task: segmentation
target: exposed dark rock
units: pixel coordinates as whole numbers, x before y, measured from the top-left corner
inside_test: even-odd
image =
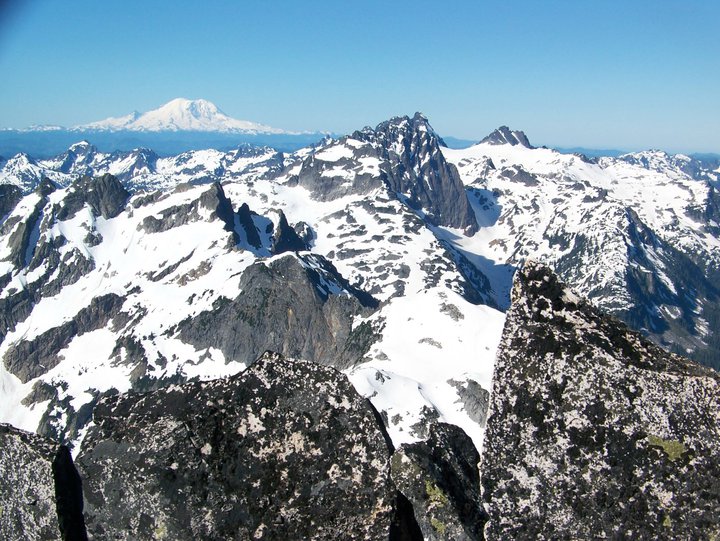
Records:
[[[291,362],[269,353],[238,376],[204,383],[191,383],[141,395],[132,394],[102,400],[97,406],[94,421],[77,462],[85,480],[85,515],[89,533],[96,539],[388,539],[396,494],[389,478],[389,451],[370,404],[359,396],[346,378],[330,368],[303,361]]]
[[[305,249],[311,249],[312,244],[316,237],[316,235],[311,226],[301,220],[300,222],[296,223],[293,229],[297,235],[303,243],[307,248]]]
[[[418,416],[418,420],[415,424],[411,425],[411,434],[416,437],[422,439],[426,439],[430,437],[430,427],[438,422],[440,415],[435,408],[424,405],[422,408]]]
[[[245,232],[247,243],[255,249],[259,249],[263,246],[257,229],[254,223],[253,217],[258,215],[252,211],[251,211],[247,203],[243,203],[237,213],[239,222]]]
[[[59,540],[58,520],[55,511],[55,493],[52,469],[52,462],[58,445],[46,439],[14,428],[5,424],[0,424],[0,509],[0,538],[8,540]]]
[[[488,539],[638,538],[712,539],[720,533],[716,515],[720,509],[720,449],[717,438],[720,433],[720,374],[658,348],[614,319],[604,315],[568,290],[545,266],[530,262],[516,274],[511,305],[496,362],[491,408],[483,451],[483,495],[490,517],[485,533]]]
[[[489,391],[483,388],[480,384],[473,380],[468,379],[466,382],[449,381],[458,391],[459,400],[463,405],[463,409],[470,418],[480,426],[484,427],[486,423],[490,396]]]
[[[460,228],[468,235],[477,231],[478,226],[466,195],[464,186],[454,166],[446,161],[440,149],[442,142],[422,114],[416,113],[414,117],[397,117],[378,125],[374,130],[367,128],[324,147],[304,160],[297,175],[289,183],[300,185],[311,191],[316,199],[326,201],[349,195],[364,195],[383,187],[415,211],[422,213],[431,224]],[[369,168],[362,165],[369,160],[377,164],[376,168]],[[331,153],[332,161],[324,161],[325,152]],[[333,153],[335,148],[343,148],[340,156]]]
[[[81,141],[73,145],[65,152],[56,158],[60,163],[56,170],[65,173],[71,173],[81,175],[91,175],[93,171],[91,165],[93,159],[97,152],[97,148],[93,145],[86,141]]]
[[[0,342],[4,339],[8,332],[13,331],[18,323],[25,320],[30,315],[33,305],[33,298],[27,290],[23,289],[6,297],[0,299]]]
[[[220,184],[215,182],[196,199],[186,204],[170,207],[160,212],[160,217],[152,216],[147,216],[139,227],[149,233],[163,232],[186,224],[202,220],[207,220],[208,218],[201,215],[200,209],[206,209],[211,211],[210,220],[217,218],[224,222],[224,229],[234,233],[234,215],[231,203]],[[185,191],[191,187],[187,185],[177,187],[175,191]]]
[[[21,403],[26,406],[31,406],[40,402],[53,399],[58,396],[57,388],[45,382],[37,381],[34,384],[30,392],[22,401]]]
[[[275,350],[289,357],[306,359],[340,368],[350,366],[361,359],[376,338],[369,325],[360,325],[353,329],[353,320],[356,315],[371,313],[378,303],[368,294],[351,286],[328,261],[318,255],[308,254],[301,257],[290,255],[269,262],[257,262],[246,269],[240,279],[241,294],[233,300],[221,298],[213,308],[181,323],[178,330],[181,340],[202,348],[213,346],[220,349],[228,359],[248,363],[266,350]]]
[[[568,283],[581,283],[588,288],[587,297],[605,310],[664,347],[690,355],[696,360],[714,368],[720,368],[720,342],[712,332],[704,337],[701,328],[706,324],[713,329],[711,321],[720,319],[720,290],[711,273],[687,254],[676,248],[645,223],[632,208],[617,208],[611,215],[625,239],[627,265],[621,278],[602,282],[594,278],[588,278],[586,267],[591,262],[601,268],[606,249],[605,242],[610,241],[613,234],[600,241],[587,232],[556,233],[545,237],[551,246],[561,254],[553,263],[553,270]]]
[[[47,201],[43,196],[36,203],[32,210],[27,216],[12,224],[5,222],[3,229],[3,233],[11,231],[8,241],[8,246],[11,252],[5,260],[11,262],[18,270],[28,265],[32,258],[37,240],[39,235],[39,231],[42,218],[43,209]],[[14,229],[9,228],[14,225]]]
[[[45,177],[43,177],[38,185],[36,186],[35,191],[41,198],[45,198],[56,190],[57,186],[49,179]]]
[[[62,221],[71,218],[87,204],[96,216],[101,216],[106,219],[115,217],[123,211],[130,195],[117,178],[110,174],[106,174],[101,177],[95,178],[84,176],[73,182],[64,198],[56,215],[57,220]]]
[[[708,183],[708,194],[703,204],[685,209],[686,214],[696,220],[704,223],[704,229],[709,233],[715,236],[720,236],[720,193],[713,185]]]
[[[112,388],[102,394],[93,388],[86,391],[93,396],[89,401],[74,409],[72,397],[65,394],[62,398],[58,392],[49,397],[50,401],[38,423],[37,433],[53,440],[66,443],[69,447],[74,448],[74,442],[79,438],[80,432],[92,419],[92,413],[96,403],[103,396],[117,393],[116,389]],[[64,383],[61,387],[65,387]]]
[[[150,192],[136,195],[132,198],[131,204],[134,209],[137,209],[143,206],[147,206],[151,205],[168,197],[170,193],[163,191],[159,190],[155,190]]]
[[[136,176],[155,172],[159,157],[154,151],[147,148],[137,148],[129,152],[125,151],[116,151],[111,154],[108,162],[119,161],[123,161],[126,165],[123,169],[123,173],[118,177],[122,181],[132,181]]]
[[[172,264],[167,266],[161,270],[149,274],[148,277],[151,281],[156,282],[162,280],[168,276],[173,273],[184,263],[191,259],[195,252],[195,250],[193,250],[181,258],[176,262]]]
[[[412,505],[415,517],[425,540],[483,540],[483,526],[487,518],[481,503],[478,465],[480,458],[470,438],[459,427],[437,422],[431,426],[428,441],[401,446],[392,457],[391,475],[394,483]]]
[[[93,299],[88,306],[80,310],[73,319],[57,327],[52,328],[31,340],[23,340],[11,345],[6,352],[3,359],[6,369],[19,378],[22,382],[26,382],[47,372],[59,363],[58,353],[68,345],[76,336],[104,327],[122,308],[124,298],[114,294],[108,294]]]
[[[464,186],[455,167],[446,161],[440,149],[443,143],[422,114],[416,113],[412,119],[405,117],[395,118],[377,125],[374,138],[380,145],[380,152],[390,165],[390,175],[387,180],[390,190],[406,197],[405,201],[414,209],[422,209],[430,223],[462,229],[468,236],[478,231],[478,225],[466,195]]]
[[[352,157],[344,157],[334,161],[327,161],[323,160],[322,148],[318,153],[312,154],[303,160],[299,173],[288,184],[302,186],[310,191],[315,199],[322,201],[328,201],[351,195],[365,195],[384,186],[384,179],[387,175],[386,164],[381,164],[382,168],[379,172],[365,170],[359,161],[361,157],[379,158],[377,149],[368,144],[358,149],[354,149]],[[331,147],[344,145],[347,137],[332,143]]]
[[[308,250],[308,245],[300,238],[296,232],[288,223],[284,213],[278,210],[278,222],[274,229],[272,236],[272,240],[271,253],[276,255],[287,252],[292,252]]]
[[[524,132],[511,130],[506,126],[502,126],[490,134],[480,141],[480,144],[488,144],[495,145],[508,144],[513,146],[520,145],[529,148],[534,148],[530,143]]]
[[[515,166],[503,169],[500,175],[501,176],[511,181],[531,187],[538,186],[539,184],[537,177],[530,173],[520,166]]]
[[[0,220],[2,220],[9,214],[10,214],[22,197],[22,191],[16,186],[8,184],[0,184]]]
[[[492,296],[492,286],[490,281],[487,276],[478,270],[477,266],[470,262],[462,252],[447,242],[443,241],[442,245],[445,250],[445,261],[450,260],[454,262],[455,268],[462,276],[462,280],[458,281],[456,289],[467,301],[476,304],[483,304],[497,308],[497,303]],[[440,267],[448,268],[448,264],[444,261],[438,260],[427,267],[424,261],[423,266],[429,275],[439,276]]]
[[[82,490],[81,483],[68,449],[40,436],[25,432],[6,424],[0,424],[0,523],[0,538],[7,540],[40,541],[53,540],[82,541],[86,539],[82,515]]]
[[[41,237],[28,268],[32,270],[44,264],[46,270],[42,277],[31,285],[37,297],[38,289],[42,296],[48,297],[57,294],[64,286],[72,284],[90,272],[95,268],[95,263],[78,249],[74,248],[68,251],[61,257],[58,249],[66,243],[64,237],[56,237],[47,241],[45,237]]]

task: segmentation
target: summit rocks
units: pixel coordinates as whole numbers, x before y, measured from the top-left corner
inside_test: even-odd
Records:
[[[662,350],[576,296],[546,267],[530,261],[516,275],[512,301],[495,367],[493,393],[483,453],[482,480],[484,498],[490,517],[485,533],[487,539],[616,538],[620,537],[680,539],[714,538],[718,534],[717,513],[720,508],[720,453],[718,445],[720,430],[720,376],[714,371]]]
[[[357,394],[348,380],[333,369],[308,362],[289,361],[269,352],[241,374],[223,380],[174,386],[147,394],[105,398],[96,408],[95,421],[77,464],[84,477],[88,532],[96,539],[345,539],[388,539],[394,512],[395,496],[389,473],[390,450],[371,404]]]

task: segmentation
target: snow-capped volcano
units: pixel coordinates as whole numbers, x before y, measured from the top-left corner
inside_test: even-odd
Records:
[[[183,98],[176,98],[156,109],[141,114],[136,112],[120,117],[112,117],[99,121],[74,127],[75,130],[132,131],[154,132],[171,131],[234,132],[253,134],[261,133],[266,134],[277,134],[288,133],[283,130],[250,121],[234,119],[222,112],[215,104],[203,99],[192,100]]]

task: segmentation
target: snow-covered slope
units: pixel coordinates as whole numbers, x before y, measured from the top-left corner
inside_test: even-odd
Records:
[[[260,147],[244,144],[229,152],[223,152],[211,149],[185,152],[175,156],[162,158],[150,149],[140,148],[129,151],[118,151],[111,153],[100,152],[91,144],[84,140],[70,146],[67,151],[51,159],[37,161],[24,154],[15,155],[0,168],[0,183],[16,185],[26,193],[32,191],[44,176],[51,179],[61,187],[69,186],[79,175],[100,176],[110,173],[126,183],[130,190],[171,188],[182,182],[203,183],[237,178],[248,169],[261,165],[267,169],[282,161],[282,154],[268,147]]]
[[[148,131],[152,132],[167,131],[201,131],[278,134],[287,133],[282,130],[254,122],[231,118],[221,111],[212,103],[203,99],[190,100],[183,98],[176,98],[156,109],[141,114],[136,112],[120,117],[115,117],[74,127],[75,130]]]
[[[396,118],[380,126],[289,155],[246,146],[231,152],[199,151],[162,159],[147,150],[107,156],[84,142],[42,165],[58,182],[23,186],[27,194],[3,223],[0,239],[4,339],[1,346],[0,391],[6,399],[0,407],[0,417],[18,426],[75,441],[82,439],[92,406],[105,392],[149,389],[192,378],[210,378],[240,370],[266,349],[334,365],[347,373],[360,391],[377,405],[396,444],[425,438],[430,422],[440,420],[458,424],[480,445],[494,356],[504,318],[493,299],[490,283],[458,250],[435,233],[444,225],[469,235],[478,227],[457,172],[444,161],[437,137],[423,116]]]
[[[719,366],[717,341],[711,330],[718,316],[720,264],[720,219],[718,194],[708,173],[690,158],[653,151],[591,161],[586,158],[520,144],[485,142],[463,150],[442,149],[446,158],[458,167],[482,226],[477,236],[457,241],[469,252],[476,255],[478,264],[488,273],[499,265],[515,266],[529,257],[544,261],[586,297],[669,347]]]
[[[457,424],[481,445],[494,360],[515,267],[529,257],[544,261],[583,294],[657,340],[691,353],[711,365],[717,361],[718,284],[719,200],[709,171],[681,157],[638,155],[596,161],[531,146],[522,132],[503,129],[484,143],[462,150],[445,149],[424,116],[402,117],[289,154],[246,145],[229,152],[204,149],[164,158],[147,149],[105,154],[83,141],[50,161],[20,155],[10,158],[0,171],[0,182],[19,186],[6,190],[12,200],[0,225],[0,394],[0,420],[79,443],[89,422],[91,409],[101,395],[129,389],[146,390],[193,378],[206,379],[238,371],[267,349],[332,365],[344,371],[379,410],[395,443],[422,440],[434,419]]]

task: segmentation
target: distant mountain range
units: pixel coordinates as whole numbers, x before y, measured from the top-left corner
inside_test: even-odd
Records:
[[[125,115],[69,127],[54,125],[34,125],[23,129],[0,128],[0,159],[20,153],[26,153],[38,159],[50,158],[63,152],[80,140],[90,141],[101,152],[128,151],[141,148],[150,148],[160,156],[170,156],[193,150],[213,149],[229,151],[244,143],[260,146],[269,146],[286,153],[318,143],[325,137],[340,135],[328,132],[290,131],[251,121],[232,118],[206,99],[176,98],[155,109],[142,113],[135,111]],[[616,157],[626,154],[628,150],[610,149],[599,149],[575,146],[571,147],[550,147],[564,154],[581,154],[589,158]],[[477,144],[479,140],[442,136],[442,142],[450,149],[465,149]],[[693,153],[688,156],[704,163],[707,169],[720,168],[720,154],[706,153]],[[505,125],[497,131],[511,131]]]
[[[25,129],[9,131],[30,132],[55,132],[65,130],[79,132],[108,131],[161,132],[176,132],[181,131],[204,132],[237,133],[254,135],[261,134],[282,134],[297,135],[299,132],[292,132],[245,120],[234,119],[223,112],[214,104],[204,99],[175,98],[156,109],[142,113],[135,111],[120,117],[111,117],[101,120],[68,128],[60,126],[47,125],[33,126]]]
[[[152,148],[161,155],[171,155],[186,151],[211,148],[229,150],[243,143],[272,146],[282,151],[292,151],[316,143],[329,134],[318,132],[293,132],[246,120],[235,119],[222,112],[215,104],[203,99],[176,98],[156,109],[142,113],[136,111],[120,117],[112,117],[98,121],[71,127],[45,125],[19,129],[0,129],[0,156],[8,156],[19,153],[27,153],[40,158],[47,158],[62,152],[79,139],[88,139],[102,151],[109,152],[139,148]]]

